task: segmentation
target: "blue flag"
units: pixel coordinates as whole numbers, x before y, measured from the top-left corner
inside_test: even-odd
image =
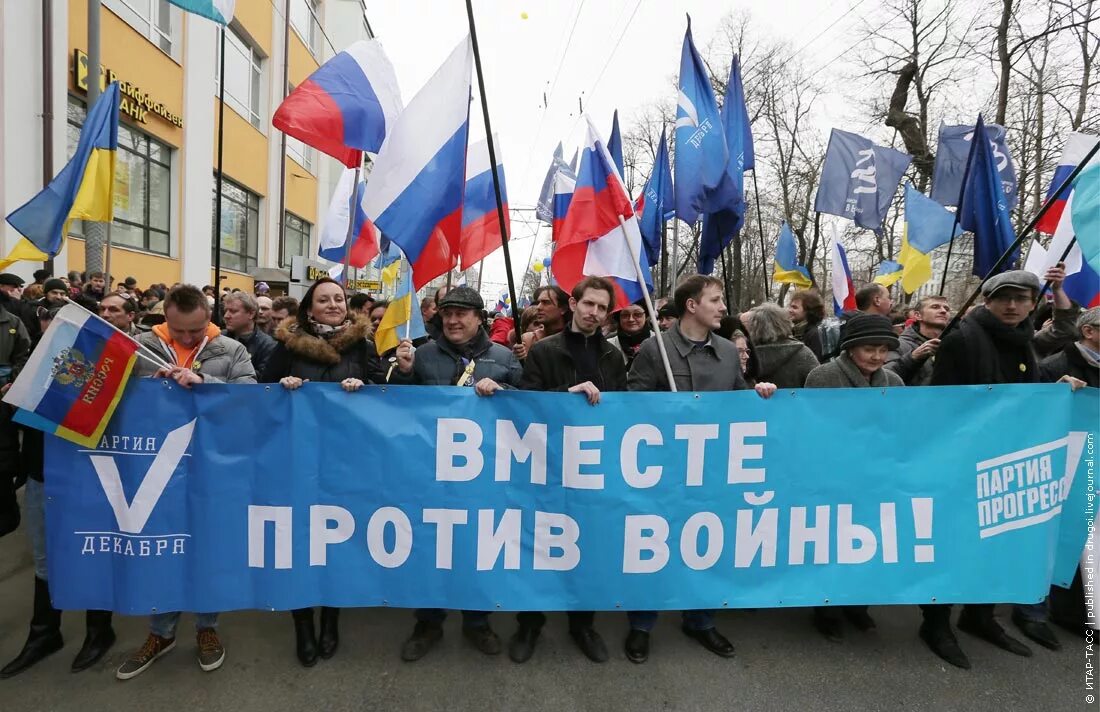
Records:
[[[559,172],[575,181],[576,174],[577,157],[576,153],[571,164],[565,162],[563,156],[563,147],[560,141],[554,152],[551,165],[547,171],[536,207],[536,218],[541,221],[550,225],[554,224],[554,211],[553,207],[555,191],[555,178]]]
[[[880,230],[890,205],[912,157],[894,149],[877,145],[865,138],[853,133],[832,129],[815,203],[815,211],[839,216],[852,220],[859,226],[876,231]]]
[[[636,203],[635,210],[639,217],[639,226],[647,259],[650,265],[657,265],[660,257],[662,245],[661,236],[662,228],[666,221],[674,216],[674,194],[665,132],[663,131],[651,174],[642,194]]]
[[[680,69],[679,92],[675,128],[675,206],[677,218],[693,224],[703,212],[713,212],[726,206],[731,187],[725,179],[729,154],[724,134],[719,128],[722,120],[706,69],[693,44],[689,17],[683,44]]]
[[[959,198],[960,226],[974,234],[974,253],[972,273],[983,278],[990,273],[1001,256],[1010,249],[1015,241],[1009,210],[997,164],[981,115],[979,115],[970,149],[969,164]],[[1019,251],[1017,246],[1015,253],[999,267],[1001,272],[1013,268]]]
[[[957,206],[975,127],[970,125],[947,126],[941,124],[930,194],[932,199],[945,206]],[[989,124],[984,127],[1000,176],[1004,193],[1010,209],[1015,207],[1018,201],[1017,177],[1006,140],[1006,130],[999,125]]]
[[[624,177],[624,163],[620,130],[617,110],[615,110],[613,116],[613,124],[607,144],[607,148],[611,156],[613,161],[619,172],[620,177]]]
[[[705,215],[700,240],[698,269],[701,274],[710,274],[713,270],[715,261],[732,239],[742,228],[746,211],[744,199],[744,172],[746,168],[746,158],[754,165],[754,155],[751,128],[745,103],[738,55],[734,54],[732,60],[725,98],[721,113],[724,134],[729,154],[726,181],[727,206],[722,209]]]

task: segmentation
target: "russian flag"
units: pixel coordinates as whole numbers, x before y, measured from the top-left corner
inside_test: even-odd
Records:
[[[87,447],[95,447],[121,397],[136,358],[139,344],[97,316],[75,304],[67,304],[58,312],[17,379],[3,398],[4,402],[21,409],[16,416],[17,421]]]
[[[466,175],[460,244],[460,257],[462,269],[466,269],[480,261],[502,245],[502,239],[487,141],[483,140],[469,146],[467,153]],[[500,148],[498,139],[495,135],[493,143],[504,211],[508,222],[508,201]],[[510,222],[505,223],[510,233]]]
[[[362,165],[362,151],[378,152],[389,129],[402,109],[401,97],[394,71],[378,40],[364,40],[355,43],[326,62],[290,93],[279,106],[271,120],[274,127],[353,168]]]
[[[644,297],[643,289],[651,289],[648,264],[645,260],[638,222],[631,201],[608,151],[590,119],[586,117],[588,124],[587,140],[581,156],[576,185],[561,231],[556,234],[556,247],[552,260],[553,273],[559,285],[567,292],[585,276],[601,276],[610,278],[616,287],[616,308],[621,308]],[[640,273],[645,280],[644,284],[637,278]]]
[[[471,44],[468,35],[455,48],[447,59],[402,112],[386,136],[368,180],[363,203],[365,214],[391,241],[400,247],[412,265],[416,290],[456,266],[459,253],[462,224],[470,91]]]
[[[347,252],[347,243],[350,211],[355,170],[345,169],[338,183],[330,203],[322,229],[319,246],[319,257],[333,262],[344,263],[346,258],[351,266],[358,268],[365,267],[369,261],[379,254],[380,232],[367,218],[362,206],[362,201],[365,190],[365,184],[362,180],[355,187],[356,195],[354,221],[351,233],[351,251]]]
[[[572,201],[576,185],[576,180],[563,172],[557,172],[553,179],[552,218],[552,239],[556,242],[564,226],[565,219]]]
[[[1057,189],[1063,183],[1099,140],[1096,136],[1075,132],[1071,132],[1065,142],[1061,159],[1055,170],[1047,195],[1047,200],[1054,196]],[[1036,231],[1053,236],[1056,232],[1073,188],[1067,185],[1050,208],[1036,225]],[[1091,165],[1100,162],[1100,153],[1090,161]]]
[[[1078,242],[1074,241],[1065,259],[1066,278],[1063,284],[1063,288],[1068,296],[1084,308],[1100,307],[1100,276],[1084,258]],[[1057,263],[1075,235],[1071,217],[1073,202],[1076,191],[1070,191],[1067,199],[1056,231],[1048,249],[1044,249],[1037,240],[1034,240],[1024,268],[1043,279],[1046,271]]]
[[[855,291],[850,270],[846,256],[846,252],[839,239],[834,224],[833,229],[834,238],[832,252],[832,287],[834,310],[834,314],[839,315],[844,312],[856,310]]]

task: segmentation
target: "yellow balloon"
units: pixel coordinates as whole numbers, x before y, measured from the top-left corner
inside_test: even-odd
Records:
[[[524,11],[525,12],[521,12],[520,17],[524,20],[528,19],[528,13]]]
[[[544,265],[540,262],[538,262],[532,265],[532,269],[535,273],[539,273],[543,271]]]

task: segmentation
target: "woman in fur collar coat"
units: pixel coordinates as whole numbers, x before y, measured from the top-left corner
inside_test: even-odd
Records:
[[[381,367],[371,338],[371,326],[368,317],[357,312],[349,312],[343,287],[333,280],[324,278],[312,285],[303,298],[297,315],[284,320],[276,329],[275,336],[278,342],[261,378],[262,382],[278,382],[287,390],[295,390],[306,382],[339,382],[345,391],[354,392],[368,382],[381,382]],[[297,657],[303,666],[312,667],[319,656],[327,659],[334,654],[338,645],[338,608],[321,607],[320,636],[315,633],[313,608],[293,610],[296,638]]]

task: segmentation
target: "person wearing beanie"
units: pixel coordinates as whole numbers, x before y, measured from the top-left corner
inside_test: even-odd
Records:
[[[840,329],[839,355],[831,361],[813,369],[805,381],[805,388],[875,388],[904,386],[903,380],[896,373],[884,368],[889,353],[897,349],[899,342],[889,317],[859,311],[850,317]],[[814,607],[813,625],[828,641],[840,643],[843,639],[843,618],[847,619],[858,631],[865,632],[876,629],[876,624],[870,616],[867,605]]]
[[[440,337],[414,349],[409,339],[401,340],[396,349],[397,368],[389,383],[398,384],[470,387],[480,397],[490,397],[499,390],[518,388],[522,374],[522,365],[507,347],[492,342],[482,326],[484,303],[479,293],[468,286],[457,286],[445,292],[439,299]],[[400,657],[407,663],[422,659],[442,638],[446,611],[436,608],[420,608],[415,611],[416,622],[412,633],[403,644]],[[485,611],[463,611],[462,634],[484,655],[497,655],[503,649],[500,639],[490,626],[489,613]]]
[[[1027,270],[1009,270],[989,279],[981,286],[985,304],[970,311],[956,329],[942,336],[932,374],[931,385],[971,385],[1036,383],[1042,380],[1034,344],[1035,331],[1030,316],[1041,287],[1039,278]],[[951,604],[921,605],[923,615],[920,636],[934,653],[957,668],[970,669],[969,660],[958,644],[950,625]],[[1026,645],[1006,633],[994,616],[994,604],[966,604],[958,620],[959,628],[1004,650],[1023,657],[1030,657],[1033,653]],[[1038,604],[1016,605],[1012,620],[1026,636],[1047,648],[1057,651],[1061,646],[1047,622],[1048,613],[1045,601]],[[1063,271],[1056,269],[1046,274],[1056,293],[1062,292]],[[1059,380],[1070,383],[1074,389],[1084,385],[1080,380],[1067,376]]]
[[[55,278],[49,278],[43,285],[44,294],[37,306],[42,306],[48,309],[62,306],[69,301],[69,289],[61,279]]]

